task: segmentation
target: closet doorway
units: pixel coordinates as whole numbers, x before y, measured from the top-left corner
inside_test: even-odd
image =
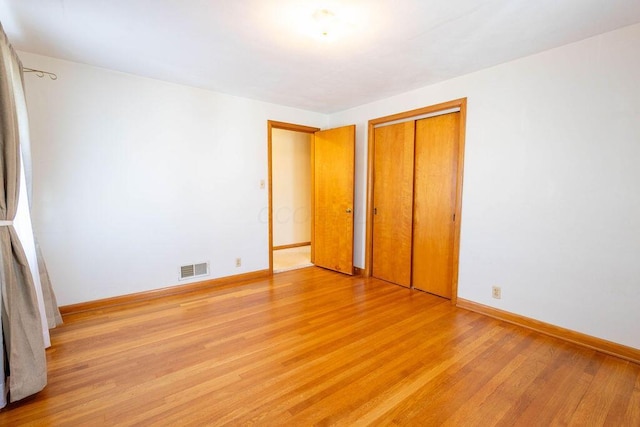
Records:
[[[369,176],[366,269],[365,274],[403,286],[422,290],[449,299],[455,304],[457,293],[458,263],[466,107],[466,98],[369,121]]]

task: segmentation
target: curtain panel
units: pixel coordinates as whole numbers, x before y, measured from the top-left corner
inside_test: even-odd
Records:
[[[0,408],[6,404],[7,393],[11,401],[16,401],[42,390],[47,380],[45,349],[42,324],[33,277],[25,252],[13,224],[18,208],[21,166],[20,161],[20,123],[16,98],[18,94],[23,97],[21,63],[9,42],[0,24],[0,289],[0,308],[2,328],[0,359],[0,372],[2,381],[0,385]]]
[[[34,234],[32,227],[28,227],[28,230],[24,230],[27,235],[24,238],[19,229],[18,233],[21,239],[29,239],[33,240],[33,245],[28,248],[24,247],[29,256],[30,249],[36,262],[31,264],[31,270],[33,275],[37,275],[39,280],[36,280],[36,290],[41,289],[42,297],[42,307],[41,314],[44,318],[47,328],[51,329],[63,323],[52,286],[47,267],[43,257],[37,237]],[[14,85],[17,91],[16,101],[18,113],[18,120],[20,124],[20,146],[22,157],[22,169],[24,173],[24,180],[28,205],[27,211],[31,212],[32,202],[32,172],[31,149],[26,101],[23,85],[24,80],[24,76],[21,63],[19,63],[20,71],[18,75],[20,82],[16,82]],[[31,216],[29,212],[28,217],[23,219],[31,226]],[[21,213],[19,207],[18,215]]]

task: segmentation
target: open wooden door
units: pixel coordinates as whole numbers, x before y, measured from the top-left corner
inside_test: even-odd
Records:
[[[317,266],[326,268],[350,275],[353,274],[353,240],[354,218],[353,212],[354,192],[355,136],[355,125],[320,131],[315,133],[312,149],[313,223],[313,245],[312,262]]]

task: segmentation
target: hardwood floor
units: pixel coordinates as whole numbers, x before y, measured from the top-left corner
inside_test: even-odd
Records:
[[[401,425],[513,425],[640,426],[640,366],[455,307],[446,300],[374,279],[354,278],[313,267],[289,272],[265,279],[97,311],[67,315],[64,326],[52,331],[53,347],[48,350],[49,385],[42,393],[0,411],[0,425],[98,426],[103,425]]]

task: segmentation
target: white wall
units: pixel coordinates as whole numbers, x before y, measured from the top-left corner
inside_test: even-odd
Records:
[[[463,97],[468,97],[468,108],[459,273],[459,297],[502,309],[640,349],[640,154],[640,153],[640,24],[401,95],[332,115],[329,122],[332,127],[357,123],[357,194],[356,265],[364,265],[364,228],[366,168],[366,123],[370,119]],[[502,300],[491,299],[491,285],[502,286]]]
[[[310,242],[311,224],[311,134],[280,129],[272,129],[272,198],[273,220],[273,246],[279,246],[306,242]]]
[[[260,188],[260,179],[267,179],[267,120],[276,120],[324,128],[328,118],[324,115],[245,99],[25,53],[19,53],[25,66],[56,72],[59,80],[40,79],[32,74],[26,76],[27,101],[30,115],[34,174],[34,222],[60,304],[64,305],[180,284],[178,266],[196,262],[211,261],[211,277],[221,277],[268,268],[268,193]],[[235,268],[235,257],[242,257],[242,267]]]

